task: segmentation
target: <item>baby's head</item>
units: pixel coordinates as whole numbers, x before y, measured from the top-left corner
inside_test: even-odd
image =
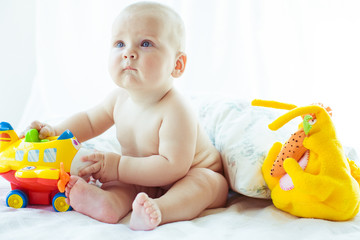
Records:
[[[110,59],[110,74],[117,85],[129,89],[130,83],[139,82],[148,82],[156,87],[156,84],[168,80],[172,77],[177,77],[181,76],[185,68],[186,62],[186,56],[184,52],[185,44],[185,33],[183,21],[177,13],[166,6],[157,3],[147,2],[141,2],[130,5],[123,10],[116,19],[113,25],[112,32]]]
[[[139,2],[134,4],[130,5],[123,10],[118,17],[117,20],[123,15],[128,15],[126,14],[135,15],[144,18],[148,16],[156,17],[162,22],[164,30],[168,31],[169,37],[173,43],[176,50],[184,52],[185,48],[185,29],[184,24],[180,16],[172,9],[164,5],[158,3],[150,2]]]

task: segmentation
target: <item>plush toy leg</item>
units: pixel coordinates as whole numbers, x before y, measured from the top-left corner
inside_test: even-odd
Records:
[[[271,174],[271,170],[276,159],[282,148],[282,144],[279,142],[275,142],[277,143],[274,143],[263,163],[262,168],[262,173],[266,183],[271,191],[278,183],[279,181],[279,178],[277,177],[273,177]]]

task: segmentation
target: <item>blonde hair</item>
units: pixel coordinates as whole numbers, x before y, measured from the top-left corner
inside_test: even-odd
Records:
[[[159,3],[153,2],[137,2],[126,7],[122,12],[133,11],[143,11],[152,12],[152,11],[156,12],[156,15],[162,15],[167,19],[171,19],[173,23],[173,30],[172,34],[176,42],[179,53],[185,51],[185,26],[183,21],[179,14],[168,6]]]

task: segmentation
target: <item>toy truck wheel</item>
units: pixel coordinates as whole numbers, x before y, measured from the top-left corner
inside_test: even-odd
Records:
[[[9,192],[6,198],[6,203],[8,207],[17,208],[25,208],[28,204],[28,198],[26,194],[23,191],[19,190],[13,190]]]
[[[66,203],[65,198],[66,200],[66,197],[64,193],[58,193],[53,197],[52,204],[52,205],[55,211],[58,212],[64,212],[72,210],[72,207]]]

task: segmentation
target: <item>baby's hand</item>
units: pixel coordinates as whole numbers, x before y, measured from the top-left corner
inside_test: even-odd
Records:
[[[91,154],[82,157],[82,161],[87,161],[92,162],[92,164],[80,170],[78,174],[81,177],[88,177],[90,174],[95,180],[99,180],[102,183],[118,180],[118,168],[121,156],[118,154],[107,152],[106,153],[102,152],[95,152]]]
[[[38,121],[33,121],[25,130],[19,134],[19,138],[23,138],[28,130],[33,129],[35,129],[39,131],[39,137],[40,139],[44,139],[48,137],[55,136],[55,129],[51,126],[45,123],[42,123]]]

